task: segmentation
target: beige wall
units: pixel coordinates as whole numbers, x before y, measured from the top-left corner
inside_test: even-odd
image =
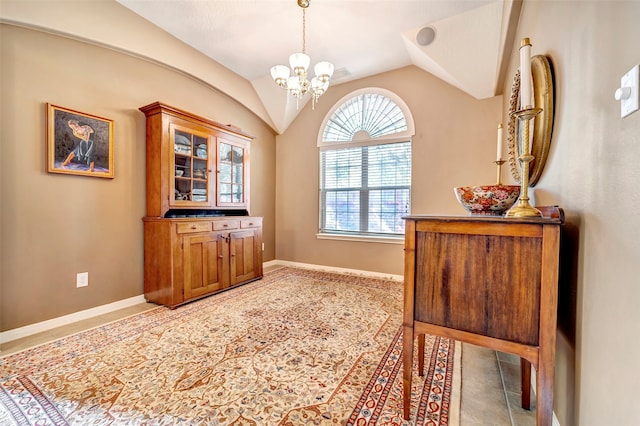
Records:
[[[59,34],[132,53],[140,57],[169,66],[205,82],[245,106],[264,121],[270,123],[271,119],[250,82],[244,78],[180,41],[169,33],[151,23],[114,0],[1,0],[0,19],[4,22],[36,28],[41,28],[48,32]]]
[[[533,54],[547,54],[553,64],[557,89],[555,123],[551,149],[546,168],[534,192],[539,204],[559,204],[566,210],[567,224],[563,244],[574,252],[563,251],[559,309],[560,332],[557,354],[555,411],[562,426],[640,425],[637,396],[640,373],[637,362],[640,357],[639,323],[640,280],[638,276],[640,259],[640,229],[637,216],[640,206],[638,160],[640,156],[640,111],[621,120],[620,105],[613,96],[623,74],[640,62],[640,24],[640,1],[524,1],[516,40],[530,36]],[[517,66],[517,46],[513,47],[509,75],[514,73]],[[505,94],[510,92],[509,80],[504,86]]]
[[[318,213],[319,152],[316,145],[321,123],[331,108],[343,97],[356,90],[368,87],[379,87],[389,90],[399,96],[408,106],[415,122],[415,134],[413,143],[412,213],[466,213],[458,203],[452,191],[455,186],[487,184],[495,184],[495,161],[497,127],[501,114],[501,97],[479,101],[417,67],[410,66],[398,70],[331,87],[313,110],[308,104],[287,131],[277,137],[277,163],[276,258],[284,260],[395,274],[403,274],[403,245],[382,243],[324,240],[317,239]]]
[[[222,123],[231,123],[256,137],[251,146],[251,214],[264,216],[265,261],[272,260],[275,254],[275,136],[272,130],[252,113],[215,89],[172,69],[109,49],[38,31],[1,24],[1,84],[0,163],[1,285],[0,324],[3,331],[139,295],[143,293],[143,260],[142,219],[145,213],[145,117],[137,108],[158,100]],[[115,180],[68,175],[50,174],[45,171],[45,106],[46,102],[115,120]],[[77,272],[89,272],[89,287],[75,288]]]

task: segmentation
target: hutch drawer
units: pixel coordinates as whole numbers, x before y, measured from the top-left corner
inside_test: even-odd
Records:
[[[203,232],[207,232],[211,230],[211,222],[186,222],[184,223],[177,223],[176,228],[178,234],[190,233]]]
[[[224,230],[237,229],[241,226],[239,226],[239,221],[237,220],[218,220],[213,222],[213,229],[216,231]]]

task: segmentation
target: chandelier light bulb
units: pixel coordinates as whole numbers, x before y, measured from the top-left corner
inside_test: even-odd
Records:
[[[300,81],[299,77],[295,76],[290,76],[287,80],[287,88],[291,94],[295,97],[296,97],[300,96],[301,92],[301,88]]]
[[[288,66],[282,65],[276,65],[271,68],[271,75],[274,80],[279,87],[283,88],[287,88],[287,80],[290,75],[290,70]]]
[[[316,64],[314,68],[315,75],[320,81],[324,82],[328,82],[332,76],[334,71],[334,66],[331,62],[323,61]]]
[[[318,77],[314,77],[311,81],[311,83],[312,109],[314,109],[315,105],[318,101],[320,97],[325,93],[329,86],[329,81],[324,82]]]
[[[304,53],[295,53],[290,56],[289,62],[290,60],[290,65],[296,75],[301,76],[306,75],[308,68],[310,64],[310,57]]]
[[[314,77],[311,81],[311,89],[313,93],[314,94],[318,94],[316,95],[320,96],[324,94],[325,88],[325,83],[322,82],[319,77]]]

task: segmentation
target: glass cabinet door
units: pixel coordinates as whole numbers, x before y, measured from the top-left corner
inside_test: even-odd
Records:
[[[170,138],[173,148],[170,174],[171,185],[170,204],[177,206],[199,206],[206,207],[212,205],[210,190],[211,186],[211,177],[210,154],[212,154],[211,143],[212,136],[205,133],[200,133],[175,125],[170,125]]]
[[[232,205],[237,206],[245,204],[245,148],[236,144],[230,142],[219,140],[218,145],[218,205]]]

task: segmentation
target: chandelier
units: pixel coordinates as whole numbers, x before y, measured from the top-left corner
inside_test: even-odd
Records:
[[[321,95],[325,93],[329,86],[330,79],[334,71],[334,64],[325,61],[317,63],[314,67],[315,76],[309,82],[307,71],[310,64],[310,58],[306,53],[306,8],[310,5],[310,0],[297,0],[297,4],[302,8],[302,52],[292,54],[289,59],[290,68],[285,65],[276,65],[271,68],[271,75],[277,85],[282,88],[287,90],[296,100],[296,106],[298,109],[298,100],[310,92],[312,100],[312,110]]]

